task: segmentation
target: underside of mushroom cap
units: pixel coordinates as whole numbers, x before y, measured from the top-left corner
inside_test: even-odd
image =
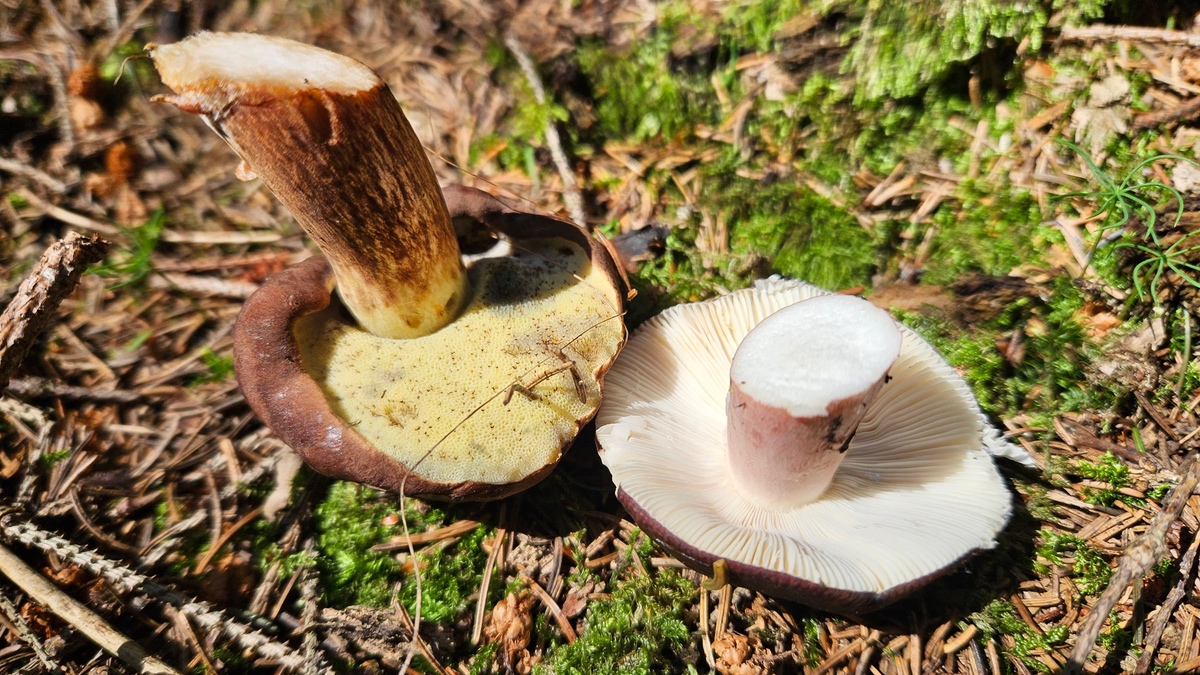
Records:
[[[442,329],[419,338],[391,339],[373,335],[355,325],[331,294],[333,283],[328,264],[316,258],[272,278],[246,303],[235,330],[235,365],[246,399],[272,430],[320,472],[415,496],[460,500],[496,499],[520,491],[546,476],[600,403],[601,379],[626,339],[622,315],[627,285],[605,246],[573,225],[548,216],[520,212],[488,194],[456,186],[444,190],[451,217],[485,226],[508,239],[512,255],[479,259],[468,268],[473,292],[460,316]]]
[[[884,385],[869,407],[829,488],[814,502],[785,509],[766,509],[738,491],[730,477],[726,449],[725,405],[732,357],[749,330],[778,309],[828,292],[805,283],[774,278],[712,301],[674,307],[640,327],[606,381],[606,400],[597,418],[597,441],[626,509],[646,531],[678,554],[687,563],[709,574],[716,560],[725,560],[730,582],[835,611],[864,611],[882,606],[948,570],[976,550],[990,548],[1011,513],[1011,497],[984,446],[984,420],[966,384],[932,348],[912,331],[902,327],[903,345]]]

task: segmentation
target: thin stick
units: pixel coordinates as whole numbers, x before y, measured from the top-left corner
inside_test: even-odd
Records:
[[[198,576],[204,571],[223,545],[240,529],[260,516],[262,512],[262,506],[258,506],[244,516],[228,529],[224,533],[220,533],[217,538],[213,541],[209,548],[197,563],[193,574]]]
[[[574,175],[564,151],[559,133],[555,125],[551,120],[543,131],[554,163],[563,183],[563,197],[564,205],[572,221],[580,227],[586,229],[586,220],[584,215],[582,198],[577,186]],[[534,63],[515,36],[510,33],[504,37],[504,42],[516,59],[539,105],[545,105],[547,97]]]
[[[0,544],[0,572],[36,600],[47,607],[52,612],[77,629],[108,653],[120,659],[137,672],[149,675],[179,675],[177,671],[148,653],[139,645],[115,629],[101,617],[62,591],[27,565],[6,547]]]
[[[28,399],[49,398],[60,398],[72,401],[88,401],[102,403],[131,404],[138,402],[146,398],[142,393],[130,390],[107,390],[67,385],[43,378],[29,377],[31,378],[13,378],[8,383],[8,392],[16,397]]]
[[[1064,675],[1078,675],[1093,647],[1103,625],[1111,611],[1130,583],[1146,574],[1163,556],[1166,548],[1165,537],[1170,526],[1179,516],[1200,480],[1200,463],[1196,460],[1200,456],[1193,450],[1187,461],[1187,466],[1180,481],[1163,504],[1162,510],[1155,516],[1142,536],[1128,548],[1121,558],[1114,576],[1084,621],[1079,633],[1076,645],[1063,669]]]
[[[59,180],[40,170],[17,161],[11,159],[0,157],[0,171],[4,171],[12,174],[26,177],[42,185],[57,194],[65,194],[68,190],[68,186]]]
[[[483,629],[484,617],[487,607],[487,598],[490,588],[491,579],[504,544],[506,533],[504,528],[497,528],[492,549],[489,553],[483,574],[479,591],[479,597],[476,605],[470,642],[474,647],[481,642]]]
[[[1142,652],[1133,671],[1134,675],[1142,675],[1148,672],[1153,662],[1155,653],[1163,634],[1173,615],[1176,608],[1186,595],[1192,579],[1192,573],[1195,567],[1197,550],[1200,545],[1200,535],[1194,536],[1179,566],[1179,577],[1176,583],[1158,609],[1148,631]]]
[[[1133,26],[1105,26],[1098,25],[1085,27],[1065,26],[1060,35],[1063,40],[1083,42],[1128,40],[1152,43],[1184,45],[1191,47],[1200,47],[1200,35],[1181,31],[1148,28]]]
[[[0,388],[6,386],[12,375],[28,353],[39,334],[49,326],[60,303],[73,291],[85,269],[90,265],[103,259],[108,249],[108,243],[97,238],[70,233],[63,239],[50,246],[18,289],[16,295],[0,317]]]

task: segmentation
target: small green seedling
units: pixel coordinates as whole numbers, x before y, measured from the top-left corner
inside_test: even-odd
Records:
[[[153,269],[151,257],[158,244],[165,226],[166,219],[164,211],[158,211],[152,218],[142,225],[134,228],[121,228],[129,239],[130,245],[112,255],[108,261],[92,269],[90,272],[106,278],[121,279],[108,288],[115,289],[135,285],[147,278]]]
[[[1131,280],[1138,300],[1150,299],[1157,304],[1159,284],[1168,272],[1172,272],[1194,287],[1200,288],[1200,266],[1189,261],[1189,255],[1200,250],[1191,239],[1197,232],[1187,233],[1165,248],[1157,230],[1159,214],[1147,195],[1155,191],[1176,204],[1174,226],[1183,218],[1184,204],[1182,195],[1175,187],[1156,180],[1141,180],[1143,170],[1163,159],[1195,163],[1188,158],[1172,154],[1159,154],[1140,161],[1118,182],[1097,165],[1080,147],[1060,139],[1060,143],[1080,156],[1099,185],[1097,190],[1082,190],[1061,194],[1061,198],[1077,197],[1096,201],[1095,216],[1101,223],[1093,252],[1111,238],[1106,233],[1128,234],[1124,229],[1135,216],[1141,217],[1144,227],[1142,238],[1145,243],[1123,239],[1114,245],[1116,249],[1130,248],[1147,257],[1134,266]]]

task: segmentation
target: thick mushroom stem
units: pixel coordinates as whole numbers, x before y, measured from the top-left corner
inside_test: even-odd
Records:
[[[726,408],[727,416],[728,461],[735,486],[747,498],[769,509],[786,509],[816,500],[828,487],[870,402],[887,381],[887,372],[899,355],[903,337],[890,316],[863,299],[829,294],[791,305],[766,318],[744,338],[733,357]]]
[[[386,84],[371,69],[353,59],[287,39],[249,34],[202,33],[174,44],[150,47],[149,52],[164,82],[177,93],[160,99],[200,116],[221,135],[292,213],[330,260],[342,300],[364,329],[381,337],[404,338],[429,334],[455,318],[470,294],[454,230],[435,176],[422,147]]]

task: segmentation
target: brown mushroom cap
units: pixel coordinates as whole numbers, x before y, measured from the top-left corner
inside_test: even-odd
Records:
[[[725,560],[729,582],[838,612],[873,610],[943,574],[975,551],[993,546],[1011,511],[1011,497],[990,456],[1002,443],[986,432],[982,415],[967,385],[936,351],[909,329],[900,326],[902,345],[888,378],[870,403],[828,488],[814,500],[799,505],[767,503],[739,487],[728,468],[726,407],[733,355],[748,333],[767,317],[790,305],[829,293],[806,283],[774,278],[712,301],[673,307],[640,327],[608,376],[605,402],[597,418],[597,443],[616,484],[620,501],[638,524],[692,567],[711,575],[715,561]]]
[[[244,159],[238,175],[261,177],[326,255],[272,278],[245,306],[235,332],[235,366],[248,402],[272,429],[320,472],[414,495],[452,499],[491,499],[511,494],[545,476],[600,404],[600,378],[625,342],[623,310],[627,285],[604,244],[568,222],[520,210],[468,187],[440,190],[424,151],[387,85],[366,66],[350,58],[290,40],[246,33],[203,33],[174,44],[150,47],[150,55],[173,95],[156,97],[204,119]],[[504,238],[509,255],[491,254],[465,267],[455,230],[486,229]]]
[[[601,379],[626,339],[622,313],[626,284],[606,247],[570,223],[546,216],[519,212],[494,197],[470,188],[455,187],[444,190],[452,218],[482,223],[511,240],[515,251],[511,256],[479,259],[468,267],[473,292],[459,318],[428,336],[400,340],[377,337],[356,326],[337,303],[329,263],[317,257],[269,279],[246,303],[235,327],[235,366],[245,398],[266,424],[319,472],[415,496],[455,500],[490,500],[513,494],[544,478],[599,406]],[[513,382],[525,383],[528,393],[507,390]],[[565,364],[558,351],[575,367],[550,373]]]

